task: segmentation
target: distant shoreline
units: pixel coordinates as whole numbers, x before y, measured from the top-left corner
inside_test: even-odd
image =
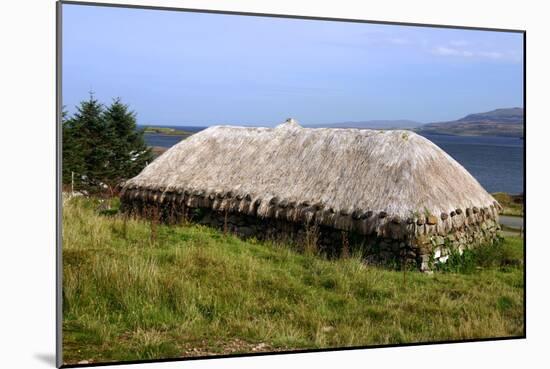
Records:
[[[189,133],[185,134],[181,133],[176,133],[172,134],[162,133],[144,132],[144,135],[152,136],[167,137],[175,137],[173,136],[179,137],[177,136],[184,138],[192,135],[195,133]]]
[[[154,127],[148,126],[144,128],[143,129],[144,134],[164,135],[173,136],[188,136],[193,134],[195,132],[187,131],[189,130],[180,129],[173,127]]]
[[[478,134],[467,132],[458,132],[456,133],[433,130],[422,129],[422,126],[416,127],[392,127],[388,128],[372,127],[346,127],[332,126],[304,125],[303,128],[324,128],[347,129],[372,130],[377,131],[384,130],[405,130],[413,132],[422,136],[429,135],[438,135],[443,136],[458,137],[507,138],[511,139],[516,138],[523,141],[525,137],[522,135],[504,134],[500,135],[490,134]],[[165,125],[163,126],[138,126],[139,129],[143,129],[146,135],[169,136],[189,136],[215,125],[207,126],[173,126]],[[274,127],[265,127],[269,129]],[[173,132],[167,131],[171,129]]]

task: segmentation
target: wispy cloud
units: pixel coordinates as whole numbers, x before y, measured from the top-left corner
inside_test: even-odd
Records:
[[[437,55],[446,56],[454,56],[470,58],[479,58],[500,59],[504,58],[505,54],[501,52],[493,51],[479,51],[469,50],[453,47],[443,46],[439,46],[433,49],[433,53]]]
[[[397,53],[401,52],[407,53],[408,57],[442,57],[474,61],[512,62],[516,63],[522,61],[522,54],[517,52],[509,43],[504,43],[487,36],[475,36],[465,31],[464,35],[447,35],[433,31],[425,31],[396,29],[392,30],[378,27],[357,34],[353,37],[341,38],[327,38],[323,43],[338,47],[365,50],[373,51]]]
[[[433,51],[433,53],[437,55],[448,56],[458,56],[469,57],[474,56],[474,53],[470,51],[457,49],[458,48],[454,48],[443,46],[437,46]]]
[[[490,51],[488,52],[480,52],[479,55],[485,57],[496,59],[500,59],[504,57],[505,56],[503,53],[499,52]]]

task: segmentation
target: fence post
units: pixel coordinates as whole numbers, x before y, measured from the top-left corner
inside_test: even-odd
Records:
[[[524,236],[524,229],[522,225],[520,228],[520,238],[523,238]]]

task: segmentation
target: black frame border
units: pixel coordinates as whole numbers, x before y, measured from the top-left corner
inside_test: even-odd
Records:
[[[97,367],[101,366],[172,362],[275,355],[305,353],[329,352],[381,348],[407,347],[463,343],[488,342],[523,339],[527,339],[527,272],[527,255],[526,251],[527,237],[526,227],[527,213],[527,184],[526,180],[527,136],[527,97],[526,72],[527,60],[526,53],[527,31],[519,29],[496,28],[389,21],[324,17],[283,14],[276,14],[219,10],[139,5],[65,0],[57,0],[56,5],[56,177],[56,350],[56,367],[64,368]],[[523,34],[523,107],[524,111],[523,178],[524,187],[523,246],[524,257],[523,274],[524,281],[523,316],[524,326],[522,335],[514,336],[481,338],[477,339],[449,340],[422,342],[415,342],[399,344],[375,345],[293,350],[253,353],[233,354],[139,360],[105,362],[84,364],[63,364],[62,339],[62,283],[63,279],[62,258],[62,190],[61,186],[62,142],[61,116],[63,103],[62,96],[62,8],[64,4],[85,6],[122,8],[214,14],[279,18],[357,23],[419,27],[514,33]]]

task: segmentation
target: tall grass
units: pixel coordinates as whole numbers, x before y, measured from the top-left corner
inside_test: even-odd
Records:
[[[523,275],[520,262],[504,267],[491,265],[467,274],[455,273],[422,274],[417,272],[408,273],[405,281],[401,272],[365,266],[354,254],[339,260],[326,260],[310,252],[299,253],[284,245],[269,242],[243,241],[229,234],[196,225],[169,226],[153,225],[154,238],[150,222],[125,218],[116,214],[99,214],[96,200],[74,198],[65,203],[63,210],[63,327],[64,361],[70,363],[86,360],[93,362],[312,348],[418,342],[521,335],[523,331]],[[521,239],[506,239],[506,247],[521,251]]]

